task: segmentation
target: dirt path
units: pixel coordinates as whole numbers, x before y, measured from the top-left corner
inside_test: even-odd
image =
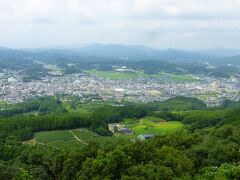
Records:
[[[35,145],[37,142],[35,138],[25,141],[21,142],[24,144],[28,144]]]
[[[67,131],[69,132],[73,135],[76,140],[86,145],[89,145],[87,143],[80,139],[70,130]]]

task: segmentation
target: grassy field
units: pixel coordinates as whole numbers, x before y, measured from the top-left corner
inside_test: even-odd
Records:
[[[152,90],[150,91],[146,91],[146,95],[147,94],[155,96],[161,96],[163,93],[161,91],[157,90]]]
[[[11,109],[12,105],[9,104],[3,101],[0,101],[0,110],[6,110]]]
[[[92,69],[94,70],[91,70],[83,71],[88,74],[92,74],[100,77],[112,79],[132,79],[142,77],[149,77],[156,78],[168,81],[169,80],[175,81],[178,82],[193,82],[197,81],[197,78],[189,74],[185,74],[181,75],[168,73],[152,74],[146,74],[142,71],[131,72],[127,72],[109,71],[100,71],[96,70]]]
[[[218,97],[218,93],[214,92],[208,92],[206,93],[199,94],[196,96],[203,99],[212,98],[217,98]]]
[[[140,77],[147,76],[143,73],[145,72],[140,71],[132,72],[126,72],[110,71],[106,71],[90,70],[86,70],[88,71],[83,71],[86,73],[95,75],[106,78],[113,79],[132,79]]]
[[[73,139],[68,139],[70,140],[67,140],[63,141],[65,140],[54,141],[47,144],[47,145],[55,147],[61,149],[68,150],[72,150],[74,148],[81,148],[85,146],[86,145],[82,143],[77,140]]]
[[[45,66],[43,66],[47,69],[53,71],[61,71],[64,70],[60,68],[55,65],[51,65],[49,64]]]
[[[50,142],[61,140],[69,139],[73,139],[73,138],[72,134],[67,131],[41,131],[43,132],[39,132],[35,133],[35,137],[36,141],[46,144]]]
[[[34,140],[38,143],[47,145],[66,150],[74,148],[80,148],[85,146],[89,143],[92,142],[96,142],[102,145],[106,143],[111,141],[111,137],[105,137],[98,135],[91,131],[84,129],[76,129],[72,130],[67,130],[51,131],[47,131],[39,132],[35,133]]]
[[[150,116],[140,119],[124,119],[123,125],[134,131],[134,134],[132,135],[115,134],[111,137],[107,137],[101,136],[89,130],[85,129],[62,130],[56,131],[48,131],[38,132],[34,134],[34,139],[25,143],[28,144],[39,143],[61,149],[68,150],[75,148],[81,148],[85,146],[91,142],[96,142],[101,145],[116,141],[123,139],[130,140],[135,140],[138,135],[143,134],[163,134],[181,129],[184,125],[180,122],[175,121],[167,122],[162,119],[155,117]]]
[[[167,122],[159,118],[153,117],[147,117],[139,120],[135,120],[127,119],[124,121],[124,125],[129,128],[133,130],[135,132],[135,136],[142,134],[163,134],[169,132],[175,131],[180,129],[183,128],[183,124],[181,122],[173,121]]]
[[[47,64],[40,61],[35,61],[35,62],[44,66],[44,68],[45,68],[51,71],[62,71],[64,70],[59,67],[55,65]]]
[[[176,74],[164,73],[164,76],[174,81],[179,82],[193,82],[197,81],[197,79],[191,75],[187,74],[181,75]]]

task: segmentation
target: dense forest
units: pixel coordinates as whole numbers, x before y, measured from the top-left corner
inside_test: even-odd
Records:
[[[225,102],[222,106],[214,108],[207,108],[204,103],[194,98],[177,97],[164,102],[145,104],[126,103],[124,106],[114,106],[110,103],[89,104],[89,115],[69,112],[57,98],[50,97],[31,100],[27,102],[12,106],[7,110],[1,111],[0,128],[0,175],[1,179],[165,179],[234,179],[240,179],[240,103],[236,102]],[[89,128],[102,135],[111,136],[111,132],[108,131],[107,124],[111,122],[120,122],[125,118],[140,118],[147,115],[152,115],[163,118],[168,121],[175,120],[181,121],[185,124],[185,128],[176,132],[159,135],[150,140],[130,142],[126,140],[121,140],[101,146],[93,142],[81,149],[75,149],[68,151],[57,149],[39,144],[37,145],[26,145],[21,143],[22,140],[26,140],[32,138],[34,132],[46,130],[63,129],[67,129],[81,127]],[[29,112],[35,112],[33,115]]]

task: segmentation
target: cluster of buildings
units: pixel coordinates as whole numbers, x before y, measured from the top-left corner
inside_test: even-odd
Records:
[[[110,131],[115,134],[133,135],[135,132],[127,127],[124,126],[124,125],[117,123],[111,123],[113,124],[108,124],[109,130]],[[147,140],[152,138],[155,136],[152,134],[141,134],[137,136],[137,139],[141,141],[143,140]]]
[[[125,134],[130,135],[134,134],[134,131],[128,128],[121,124],[117,123],[111,123],[113,124],[108,124],[109,131],[111,131],[113,133]]]
[[[236,100],[240,100],[238,96],[240,87],[240,80],[236,78],[217,78],[205,76],[201,76],[198,81],[190,82],[183,82],[163,81],[158,78],[148,77],[141,77],[134,79],[114,80],[87,74],[79,74],[63,75],[52,73],[40,80],[36,80],[29,82],[24,82],[18,72],[12,71],[5,71],[0,74],[0,102],[15,103],[21,102],[34,97],[51,96],[58,94],[73,95],[82,98],[82,100],[87,98],[109,101],[107,100],[120,101],[124,100],[127,101],[135,101],[146,102],[163,101],[176,96],[183,96],[196,97],[204,101],[210,106],[214,106],[220,104],[224,99]],[[125,69],[125,67],[121,69]]]

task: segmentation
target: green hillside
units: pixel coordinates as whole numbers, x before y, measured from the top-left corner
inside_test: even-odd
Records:
[[[194,98],[178,97],[159,103],[123,103],[120,107],[109,103],[83,104],[76,102],[72,103],[68,102],[60,103],[67,111],[60,113],[54,110],[60,106],[48,107],[46,113],[28,114],[24,111],[13,116],[2,114],[0,121],[0,175],[1,179],[36,179],[137,179],[188,179],[240,179],[240,140],[240,108],[239,103],[228,102],[222,106],[211,108],[207,108],[204,103]],[[120,134],[114,134],[108,130],[108,124],[115,123],[123,125],[134,131],[134,135]],[[141,134],[154,134],[154,137],[144,141],[138,141],[137,136]]]

